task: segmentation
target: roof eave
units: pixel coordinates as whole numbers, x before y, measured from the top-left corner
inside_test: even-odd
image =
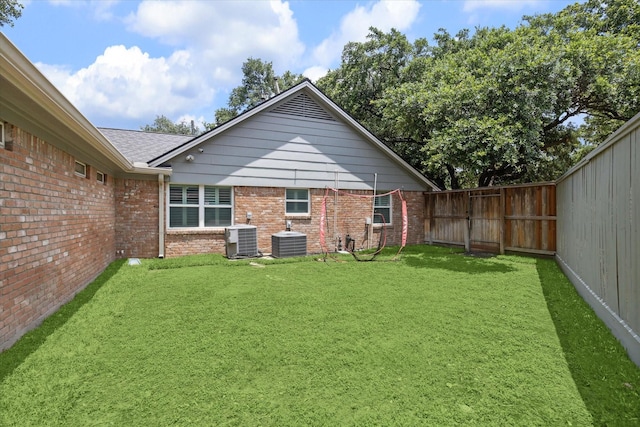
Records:
[[[14,120],[19,122],[15,125],[29,127],[31,123],[38,122],[33,128],[42,135],[35,136],[65,140],[68,135],[73,135],[80,141],[89,145],[90,151],[82,147],[77,147],[81,150],[96,152],[106,161],[125,172],[132,172],[134,168],[132,163],[110,143],[106,137],[63,96],[59,90],[0,32],[0,75],[6,87],[2,91],[7,93],[11,91],[24,96],[3,98],[0,93],[1,105],[3,109],[0,114],[5,120]],[[58,141],[47,141],[55,144]]]

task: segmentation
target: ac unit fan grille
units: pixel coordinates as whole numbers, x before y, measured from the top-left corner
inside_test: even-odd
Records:
[[[245,256],[253,256],[257,254],[257,237],[256,228],[250,229],[238,229],[238,254]]]

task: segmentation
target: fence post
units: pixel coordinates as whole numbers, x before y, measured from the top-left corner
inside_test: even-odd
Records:
[[[435,226],[435,217],[434,219],[435,211],[435,195],[431,194],[428,194],[428,198],[429,222],[429,230],[428,241],[430,245],[433,245],[433,233]]]
[[[505,188],[501,187],[500,190],[500,219],[499,242],[499,250],[500,254],[504,254],[505,226],[506,228],[505,219],[505,205],[506,201],[505,196]]]
[[[469,253],[471,250],[470,242],[471,228],[472,206],[471,193],[470,191],[466,191],[467,196],[467,200],[466,225],[464,228],[464,236],[465,252]]]

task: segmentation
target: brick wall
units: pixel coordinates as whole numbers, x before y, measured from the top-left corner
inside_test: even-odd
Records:
[[[137,179],[117,179],[115,185],[116,215],[116,249],[119,257],[153,258],[159,256],[159,232],[158,228],[159,216],[159,189],[156,175],[147,180]],[[164,210],[164,199],[161,204]]]
[[[225,254],[224,230],[199,230],[177,231],[172,230],[167,233],[165,240],[165,253],[166,257],[173,257],[196,254],[217,253]]]
[[[309,253],[322,253],[319,234],[321,205],[325,194],[325,189],[311,189],[311,216],[285,216],[285,188],[247,187],[234,187],[234,224],[247,224],[247,212],[251,212],[252,216],[249,224],[257,226],[258,240],[258,249],[264,253],[271,253],[271,235],[285,230],[287,220],[291,220],[291,230],[307,234],[307,249]],[[326,236],[327,248],[330,252],[336,249],[336,233],[343,241],[348,233],[356,242],[356,248],[378,247],[382,227],[375,225],[372,237],[368,232],[364,219],[372,215],[372,198],[356,198],[340,195],[338,203],[338,215],[334,222],[335,197],[331,193],[327,199],[327,223]],[[200,253],[225,253],[223,230],[191,230],[187,231],[169,230],[166,237],[166,256],[170,257]],[[407,244],[422,244],[424,240],[424,195],[420,192],[404,192],[403,197],[407,200],[409,230]],[[400,245],[402,232],[401,201],[397,196],[392,196],[393,216],[391,223],[386,226],[386,245]],[[363,195],[371,195],[370,191],[352,192]]]
[[[87,159],[76,159],[88,163],[88,178],[77,176],[74,172],[75,160],[71,155],[24,131],[6,124],[10,142],[7,149],[0,148],[0,350],[7,348],[24,333],[37,325],[90,282],[115,258],[115,239],[114,230],[115,212],[113,179],[107,175],[106,184],[98,182],[95,175],[96,171]]]

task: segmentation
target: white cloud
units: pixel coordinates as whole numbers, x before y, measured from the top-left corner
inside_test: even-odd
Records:
[[[329,70],[328,68],[320,66],[312,66],[303,71],[303,75],[308,78],[313,82],[315,82],[320,78],[327,74]]]
[[[298,37],[297,24],[287,2],[277,1],[161,1],[142,1],[134,12],[123,20],[129,30],[175,48],[168,56],[152,57],[138,47],[110,46],[91,64],[75,72],[64,66],[40,65],[42,71],[78,109],[89,117],[98,118],[97,123],[109,122],[109,118],[126,117],[130,123],[135,120],[141,123],[151,122],[156,115],[162,114],[172,118],[186,118],[185,113],[205,114],[212,120],[215,107],[211,107],[215,94],[227,91],[241,82],[241,65],[249,56],[272,62],[277,73],[288,70],[300,63],[304,48]],[[95,13],[109,20],[114,3],[110,2],[104,8],[94,7]],[[72,5],[61,0],[60,6]]]
[[[386,32],[393,28],[402,31],[408,29],[416,20],[421,5],[416,1],[410,1],[380,1],[369,6],[356,6],[354,10],[345,16],[341,21],[339,29],[324,40],[314,49],[313,56],[316,63],[316,67],[321,66],[327,68],[340,58],[343,47],[349,42],[364,42],[371,26]]]
[[[42,71],[77,108],[88,116],[109,117],[148,118],[159,114],[172,115],[189,110],[194,104],[210,102],[214,93],[207,81],[194,72],[190,54],[185,51],[176,51],[168,58],[152,58],[137,47],[111,46],[89,66],[72,73],[68,69],[54,66],[39,66]]]
[[[299,41],[297,24],[287,2],[277,1],[192,2],[174,1],[157,2],[144,0],[139,6],[135,14],[130,15],[127,20],[130,29],[147,37],[157,38],[163,43],[184,48],[192,52],[194,59],[200,58],[200,65],[212,71],[208,72],[220,80],[238,75],[242,64],[248,57],[258,58],[273,62],[276,72],[287,69],[297,62],[304,51],[304,45]]]

